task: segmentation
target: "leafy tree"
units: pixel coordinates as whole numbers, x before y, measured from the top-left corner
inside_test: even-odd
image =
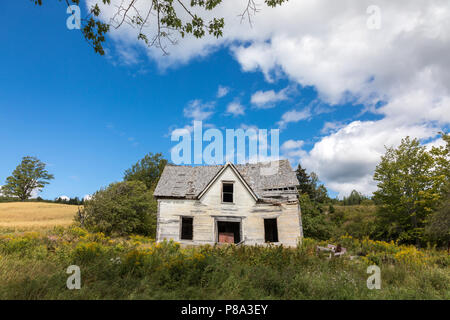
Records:
[[[381,158],[381,162],[377,165],[374,176],[374,180],[378,181],[378,189],[374,194],[375,201],[380,204],[377,214],[378,228],[378,235],[388,239],[398,239],[404,242],[414,242],[419,245],[419,240],[423,240],[425,223],[428,216],[438,206],[444,180],[440,172],[436,171],[435,160],[431,153],[427,151],[425,147],[420,145],[419,140],[406,137],[397,149],[391,147],[386,149],[386,154]]]
[[[215,17],[205,20],[208,11],[212,11],[224,0],[146,0],[146,6],[136,0],[132,0],[117,6],[117,10],[109,23],[104,23],[100,18],[102,4],[106,6],[117,5],[113,1],[112,5],[110,0],[99,0],[89,10],[89,15],[81,19],[83,36],[94,49],[96,53],[101,55],[105,53],[103,46],[106,35],[112,27],[118,29],[125,25],[133,27],[136,32],[136,39],[143,41],[148,47],[153,46],[161,49],[163,53],[167,54],[166,48],[167,44],[176,44],[176,35],[183,37],[190,34],[196,38],[203,38],[207,33],[217,38],[222,36],[225,22],[223,17]],[[251,24],[251,18],[258,10],[255,0],[244,0],[243,11],[241,15],[241,21],[246,18]],[[289,0],[263,0],[268,7],[275,7]],[[79,5],[80,0],[66,0],[65,2],[68,6],[72,4]],[[37,5],[42,5],[43,0],[30,0]],[[149,34],[145,30],[154,30]]]
[[[430,218],[429,224],[427,225],[426,230],[427,235],[429,235],[431,239],[442,243],[446,243],[448,252],[450,249],[450,190],[446,196],[440,207]]]
[[[332,225],[326,220],[326,216],[321,205],[330,199],[327,194],[327,190],[324,185],[318,185],[318,176],[313,172],[309,175],[303,167],[299,164],[296,170],[296,173],[299,184],[298,190],[299,196],[299,200],[301,211],[304,236],[323,240],[328,239],[332,233]],[[334,207],[330,206],[329,209],[334,211]]]
[[[434,173],[437,179],[439,179],[441,183],[445,186],[443,189],[443,195],[446,196],[449,189],[450,191],[450,135],[445,133],[441,132],[441,136],[446,144],[445,146],[436,147],[432,147],[430,153],[433,157],[435,162]]]
[[[35,157],[25,156],[13,172],[11,176],[7,177],[5,185],[2,188],[2,192],[6,195],[16,197],[23,201],[29,199],[31,196],[33,191],[40,192],[49,181],[55,177],[45,169],[46,165]]]
[[[317,203],[312,201],[307,194],[299,194],[299,200],[301,211],[303,232],[305,237],[313,238],[321,240],[325,240],[329,239],[332,233],[332,226],[326,219],[326,217],[322,210],[322,207]]]
[[[302,168],[300,164],[299,164],[296,171],[297,178],[299,182],[299,186],[298,189],[301,194],[307,194],[310,198],[312,200],[320,203],[324,203],[330,200],[328,196],[327,189],[323,184],[319,185],[318,184],[319,179],[317,175],[313,172],[307,175],[306,169]]]
[[[323,184],[322,184],[317,187],[316,188],[314,194],[314,200],[319,203],[325,203],[329,201],[330,199],[328,195],[328,192],[326,188]]]
[[[438,242],[447,244],[447,248],[450,252],[450,163],[449,159],[450,155],[450,135],[441,133],[442,139],[446,142],[446,146],[436,147],[432,147],[431,153],[434,157],[436,163],[435,170],[435,174],[442,179],[445,186],[443,189],[443,198],[437,211],[431,215],[426,231],[427,235],[433,240]]]
[[[150,153],[140,160],[129,169],[125,171],[124,176],[124,181],[140,181],[144,183],[149,190],[154,190],[159,179],[166,164],[167,164],[167,160],[163,158],[161,153],[154,154]]]
[[[91,200],[85,202],[84,210],[76,218],[89,230],[95,232],[103,232],[108,235],[113,234],[122,235],[141,234],[155,237],[156,227],[156,215],[151,209],[151,194],[143,182],[139,181],[124,181],[126,182],[113,183],[106,188],[96,192],[93,196]]]

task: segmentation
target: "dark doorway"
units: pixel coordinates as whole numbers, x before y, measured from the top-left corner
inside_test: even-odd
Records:
[[[182,217],[181,235],[181,239],[184,240],[193,240],[193,218],[191,217]]]
[[[278,242],[278,236],[277,223],[277,219],[264,219],[265,240],[265,242]]]
[[[217,241],[221,243],[238,243],[241,241],[240,230],[240,222],[236,222],[218,221],[217,224],[218,233],[218,237]]]

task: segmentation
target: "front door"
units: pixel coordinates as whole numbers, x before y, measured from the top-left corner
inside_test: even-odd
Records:
[[[241,240],[240,230],[241,230],[240,222],[218,221],[217,222],[217,229],[218,237],[217,241],[220,243],[239,243]]]

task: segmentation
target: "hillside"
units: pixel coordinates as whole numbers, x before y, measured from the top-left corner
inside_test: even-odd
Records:
[[[0,229],[6,229],[9,231],[20,231],[51,228],[55,226],[67,226],[71,224],[78,208],[77,206],[60,204],[37,202],[10,202],[6,203],[0,203]]]
[[[348,234],[354,237],[361,238],[368,236],[373,232],[375,225],[375,215],[377,208],[375,205],[349,205],[345,206],[341,205],[334,205],[334,212],[330,212],[329,207],[325,208],[329,220],[332,220],[335,226],[334,231],[334,235],[338,237],[343,235]]]

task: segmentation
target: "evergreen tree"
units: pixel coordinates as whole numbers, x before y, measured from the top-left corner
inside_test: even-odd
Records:
[[[298,188],[299,192],[303,194],[307,194],[311,197],[313,192],[312,191],[312,184],[311,177],[307,174],[306,169],[302,168],[300,164],[299,163],[296,171],[296,175],[299,182],[299,184]]]

